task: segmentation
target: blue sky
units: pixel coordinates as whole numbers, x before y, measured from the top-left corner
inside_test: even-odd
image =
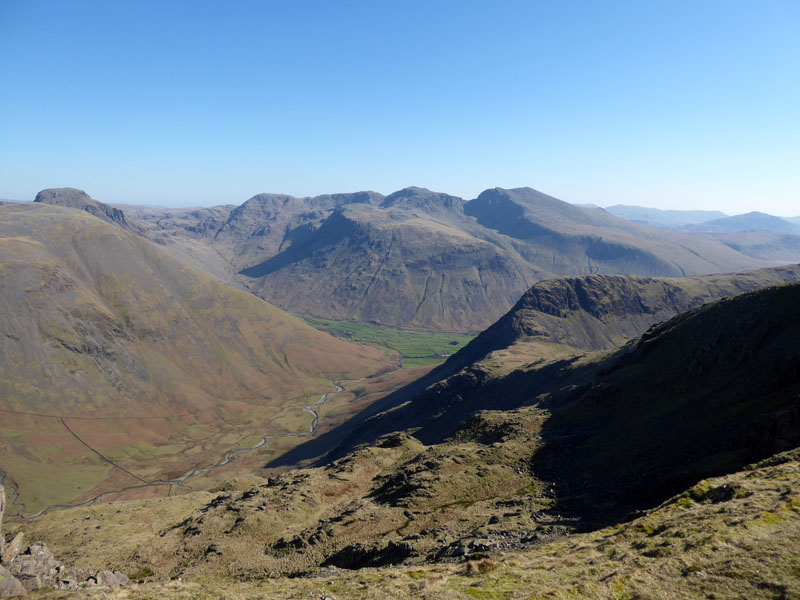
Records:
[[[0,198],[29,199],[42,187],[78,186],[102,201],[180,206],[240,203],[259,191],[303,195],[369,189],[387,193],[412,184],[471,198],[487,187],[530,186],[570,202],[717,209],[732,213],[760,210],[782,215],[800,215],[800,1],[597,2],[341,1],[254,2],[82,1],[0,0]]]

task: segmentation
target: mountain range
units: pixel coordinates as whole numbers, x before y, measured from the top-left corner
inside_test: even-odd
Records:
[[[129,209],[128,216],[149,238],[172,249],[191,265],[248,290],[291,313],[414,328],[462,331],[482,330],[509,309],[524,291],[535,282],[557,276],[608,273],[649,276],[685,276],[750,269],[800,260],[800,237],[775,233],[753,239],[744,234],[703,234],[666,231],[620,219],[600,209],[576,207],[529,188],[487,190],[471,201],[419,188],[407,188],[386,196],[369,191],[304,198],[261,193],[237,207],[228,205],[201,209]]]
[[[605,211],[611,214],[627,220],[657,227],[669,229],[685,225],[697,224],[716,219],[725,218],[729,215],[719,211],[695,210],[667,210],[631,205],[624,205],[618,204],[605,207]]]
[[[412,187],[387,196],[369,192],[303,198],[262,194],[242,204],[197,209],[113,208],[71,188],[41,191],[35,202],[0,205],[0,506],[7,504],[0,534],[0,595],[37,590],[40,597],[396,597],[465,598],[592,597],[791,597],[800,594],[796,541],[800,531],[800,349],[800,236],[770,231],[674,232],[632,223],[600,209],[572,206],[528,188],[487,190],[471,201]],[[357,321],[348,335],[369,321],[427,329],[485,330],[439,365],[401,369],[388,348],[332,337],[284,311]]]
[[[756,211],[730,216],[718,211],[682,210],[664,210],[631,205],[612,205],[603,209],[607,212],[630,221],[670,230],[701,232],[726,232],[769,231],[781,233],[800,234],[800,217],[783,218]]]

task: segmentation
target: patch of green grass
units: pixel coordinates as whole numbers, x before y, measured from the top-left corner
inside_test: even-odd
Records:
[[[465,346],[474,336],[456,333],[415,331],[405,330],[377,325],[332,320],[313,317],[304,317],[306,322],[316,328],[351,341],[363,343],[394,351],[401,356],[404,368],[441,362]]]
[[[473,582],[466,586],[464,578],[458,578],[454,580],[455,588],[469,596],[481,600],[504,600],[513,596],[518,592],[522,582],[514,578],[504,577],[495,579],[491,578],[481,578],[478,582]]]

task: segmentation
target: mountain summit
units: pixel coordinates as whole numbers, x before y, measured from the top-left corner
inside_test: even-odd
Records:
[[[91,198],[87,193],[82,190],[67,187],[42,190],[36,196],[33,202],[78,209],[87,212],[108,222],[116,224],[127,229],[131,228],[122,210],[115,208]]]

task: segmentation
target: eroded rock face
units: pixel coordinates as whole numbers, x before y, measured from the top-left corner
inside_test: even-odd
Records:
[[[25,593],[25,589],[19,580],[4,566],[6,563],[6,551],[12,551],[7,553],[10,557],[14,550],[15,542],[21,546],[21,534],[18,534],[8,548],[5,547],[5,539],[2,530],[2,522],[5,506],[5,493],[4,486],[0,484],[0,561],[3,561],[0,565],[0,597],[7,597]]]
[[[9,564],[9,570],[21,583],[26,590],[31,591],[40,589],[44,587],[57,587],[57,580],[59,564],[44,544],[33,544],[27,548],[25,552],[17,555]]]
[[[71,568],[59,563],[44,544],[34,543],[20,553],[19,548],[23,536],[19,533],[7,550],[14,550],[13,557],[9,551],[10,560],[0,571],[0,597],[4,597],[47,588],[69,590],[91,587],[99,587],[114,588],[129,584],[129,578],[121,572],[102,571],[98,573],[82,569]]]

